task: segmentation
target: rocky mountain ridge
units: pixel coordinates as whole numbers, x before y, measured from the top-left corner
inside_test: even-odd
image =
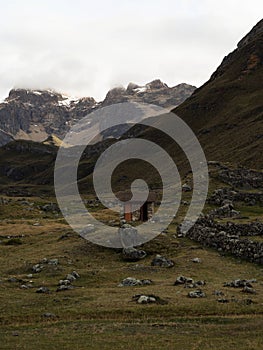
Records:
[[[238,44],[236,49],[225,57],[221,64],[206,83],[195,91],[187,100],[175,109],[173,111],[180,117],[190,126],[197,136],[206,154],[207,158],[224,162],[226,161],[246,166],[252,168],[261,169],[263,165],[262,161],[263,147],[262,138],[263,140],[263,87],[262,83],[263,79],[263,19],[253,27],[253,28]]]
[[[0,145],[4,145],[13,139],[20,139],[31,140],[41,142],[45,140],[53,134],[60,138],[62,138],[73,124],[78,120],[98,109],[112,104],[130,101],[145,103],[155,104],[162,107],[171,108],[177,106],[190,96],[196,87],[186,84],[180,84],[174,87],[169,87],[159,80],[155,80],[143,86],[130,83],[127,88],[119,87],[110,90],[103,101],[97,103],[93,97],[73,98],[51,90],[38,90],[16,89],[11,90],[8,97],[0,104]]]

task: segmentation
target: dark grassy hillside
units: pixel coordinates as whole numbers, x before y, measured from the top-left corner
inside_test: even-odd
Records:
[[[238,48],[226,57],[207,83],[195,91],[193,95],[177,108],[173,110],[177,115],[184,119],[197,135],[204,149],[208,159],[212,160],[228,161],[260,169],[263,165],[263,79],[263,31],[259,30],[263,25],[263,21],[261,21],[252,30],[249,34],[249,40],[243,40],[239,43]]]

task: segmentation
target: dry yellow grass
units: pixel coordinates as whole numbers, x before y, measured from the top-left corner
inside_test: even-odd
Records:
[[[171,224],[168,235],[163,235],[144,245],[144,249],[149,253],[146,259],[137,263],[122,262],[119,251],[96,246],[84,240],[69,229],[62,219],[52,220],[47,218],[39,220],[41,226],[32,226],[33,220],[14,220],[2,222],[0,226],[0,236],[24,234],[21,245],[15,246],[0,245],[1,252],[0,263],[0,325],[1,349],[71,349],[74,345],[75,349],[174,349],[178,348],[197,349],[262,349],[262,324],[263,302],[262,267],[229,257],[223,257],[215,251],[203,248],[188,239],[174,239],[175,226]],[[203,289],[208,296],[203,299],[191,299],[187,297],[188,289],[172,285],[179,274],[197,279],[205,279],[207,284]],[[59,258],[59,267],[49,266],[32,278],[34,288],[25,290],[19,288],[22,283],[11,283],[6,280],[12,276],[27,281],[32,265],[44,258]],[[222,283],[237,278],[255,278],[259,281],[254,286],[257,291],[256,295],[246,295],[238,289],[224,288]],[[168,301],[168,305],[139,305],[131,301],[133,295],[142,293],[155,294]],[[78,271],[82,278],[74,282],[75,289],[59,293],[55,292],[58,281],[73,270]],[[118,283],[127,276],[153,279],[154,285],[141,287],[117,287]],[[175,260],[175,267],[170,269],[151,267],[150,262],[157,252]],[[238,300],[225,304],[218,303],[213,290],[223,290],[226,298]],[[50,294],[36,294],[36,288],[40,286],[46,286],[52,290]],[[46,312],[54,313],[58,318],[49,319],[42,316]],[[195,257],[200,257],[201,263],[196,265],[190,260]],[[249,297],[254,303],[248,306],[245,302]],[[64,239],[58,239],[65,233],[69,235]]]

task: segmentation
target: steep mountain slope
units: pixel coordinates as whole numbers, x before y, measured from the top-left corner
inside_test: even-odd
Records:
[[[211,77],[209,81],[200,88],[196,90],[186,101],[173,111],[187,122],[197,135],[202,145],[209,160],[229,161],[237,164],[241,164],[259,169],[263,167],[263,54],[263,19],[238,43],[237,49],[224,58],[222,63]]]
[[[0,145],[7,143],[13,138],[37,141],[43,141],[53,134],[61,139],[75,122],[93,111],[102,107],[120,102],[131,101],[150,103],[169,108],[175,107],[191,95],[196,88],[190,85],[182,84],[170,88],[159,80],[156,80],[142,87],[135,84],[130,83],[127,88],[117,88],[110,90],[103,101],[98,103],[93,98],[89,97],[78,99],[70,98],[54,91],[49,91],[17,89],[11,90],[8,97],[0,105]]]
[[[1,146],[13,140],[13,137],[7,133],[0,129],[0,146]]]

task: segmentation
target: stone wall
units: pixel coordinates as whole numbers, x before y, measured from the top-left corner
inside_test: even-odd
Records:
[[[263,264],[263,242],[252,241],[251,239],[245,238],[241,238],[241,236],[254,236],[263,234],[263,223],[239,224],[230,223],[226,224],[216,224],[209,216],[199,219],[193,227],[187,232],[186,236],[198,242],[207,247],[213,248],[221,252],[229,253],[240,258],[245,259],[258,264]],[[178,228],[178,232],[180,235],[180,225]]]
[[[263,206],[263,193],[261,192],[242,192],[234,190],[230,188],[220,188],[222,189],[218,189],[213,192],[208,200],[209,204],[219,205],[223,205],[229,201],[234,202],[243,202],[250,206],[257,205]]]

